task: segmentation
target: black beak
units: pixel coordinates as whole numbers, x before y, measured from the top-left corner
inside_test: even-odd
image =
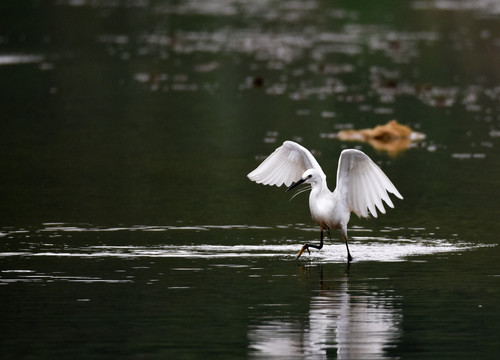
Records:
[[[291,185],[287,190],[287,192],[293,189],[301,184],[305,181],[305,179],[301,179]]]

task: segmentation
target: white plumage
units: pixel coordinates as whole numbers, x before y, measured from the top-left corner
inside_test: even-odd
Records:
[[[307,169],[316,169],[322,172],[321,167],[311,153],[304,147],[292,141],[286,141],[278,148],[259,165],[255,170],[248,174],[249,179],[258,183],[265,185],[273,185],[280,186],[284,184],[288,186],[299,180]]]
[[[340,229],[346,244],[349,262],[352,260],[347,243],[347,225],[351,211],[362,217],[377,216],[377,210],[382,213],[386,213],[382,200],[391,208],[395,207],[387,193],[391,193],[403,200],[403,198],[394,185],[378,166],[365,154],[359,150],[349,149],[342,151],[339,160],[337,174],[337,185],[333,193],[328,189],[325,175],[319,164],[311,153],[304,147],[292,141],[285,141],[254,170],[247,175],[250,180],[266,185],[289,186],[289,190],[303,183],[308,183],[312,186],[309,201],[312,218],[320,225],[321,235],[320,245],[305,244],[299,252],[298,257],[310,247],[321,249],[323,245],[323,231],[327,231],[330,236],[330,228]]]

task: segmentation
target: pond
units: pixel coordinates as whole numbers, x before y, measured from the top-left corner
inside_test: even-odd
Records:
[[[0,30],[1,120],[0,125],[1,180],[0,227],[0,348],[2,359],[43,358],[203,359],[220,358],[380,359],[495,358],[498,352],[500,282],[499,251],[500,71],[500,8],[495,1],[447,1],[429,0],[368,2],[280,1],[59,0],[55,1],[3,1]],[[293,197],[282,188],[254,184],[245,176],[287,139],[299,142],[313,152],[334,189],[338,157],[344,148],[362,149],[381,167],[405,198],[393,198],[395,207],[377,218],[360,219],[353,214],[349,225],[349,248],[355,260],[348,264],[342,236],[335,229],[323,248],[295,258],[303,243],[319,243],[320,232],[309,214],[307,193]],[[345,140],[340,132],[373,128],[393,120],[410,128],[418,136],[390,146],[383,142]]]

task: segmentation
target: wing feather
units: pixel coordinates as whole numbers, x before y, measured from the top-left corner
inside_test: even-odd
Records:
[[[367,176],[373,178],[374,181],[370,182],[369,181],[369,185],[372,196],[371,196],[373,203],[382,214],[385,214],[386,212],[381,199],[389,199],[390,203],[390,199],[387,194],[376,172],[372,169],[370,169],[370,174]],[[377,217],[376,210],[371,208],[370,209],[370,213],[372,213],[374,217]],[[375,195],[379,194],[380,196]]]
[[[400,199],[404,199],[399,192],[382,170],[365,154],[358,150],[350,149],[342,151],[339,161],[337,176],[337,191],[350,209],[361,217],[368,217],[368,211],[375,217],[377,217],[377,209],[382,213],[386,213],[382,200],[392,209],[394,205],[389,196],[390,192]]]
[[[266,185],[273,185],[280,186],[284,185],[289,186],[294,182],[298,181],[306,170],[313,168],[317,170],[325,177],[326,177],[319,164],[309,150],[302,146],[292,141],[286,141],[270,155],[254,170],[247,175],[250,180]]]
[[[369,202],[369,198],[370,194],[367,187],[367,182],[365,178],[365,174],[364,173],[360,173],[358,177],[359,178],[359,182],[357,191],[360,195],[357,200],[358,205],[361,210],[362,208],[362,213],[364,216],[368,216],[368,212],[367,209]],[[354,196],[356,196],[356,192],[355,191]]]
[[[363,185],[365,189],[365,194],[368,208],[371,214],[372,214],[376,219],[378,215],[375,208],[375,204],[377,200],[377,196],[375,194],[373,185],[376,181],[370,181],[370,176],[372,175],[368,172],[367,172],[362,175],[363,181]]]
[[[383,200],[387,202],[388,199],[389,203],[387,204],[392,203],[386,191],[382,191],[384,190],[382,186],[379,181],[373,183],[374,191],[375,193],[382,194],[382,196],[380,197],[375,196],[375,204],[378,210],[383,214],[387,213],[386,212],[385,208],[382,201]]]

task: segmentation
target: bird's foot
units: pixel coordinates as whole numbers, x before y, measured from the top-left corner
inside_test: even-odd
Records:
[[[310,255],[309,245],[307,244],[303,245],[303,246],[299,252],[297,256],[297,259],[301,256],[304,251],[307,250],[307,251]]]

